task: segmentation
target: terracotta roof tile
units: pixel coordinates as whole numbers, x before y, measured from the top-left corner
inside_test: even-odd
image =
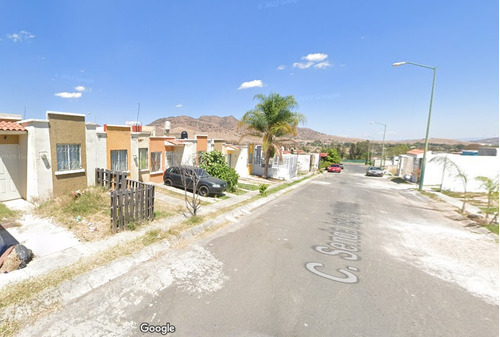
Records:
[[[9,121],[0,121],[0,131],[26,131],[26,129],[21,125],[15,122]]]
[[[409,154],[416,155],[423,154],[424,150],[422,149],[413,149],[415,150],[411,150],[406,153]]]

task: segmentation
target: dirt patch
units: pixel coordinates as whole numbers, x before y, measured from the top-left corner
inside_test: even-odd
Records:
[[[38,216],[52,219],[54,223],[71,231],[76,237],[82,241],[97,241],[112,235],[110,223],[110,198],[109,191],[100,187],[93,187],[83,191],[76,197],[74,193],[60,196],[40,205],[40,206],[33,211]],[[155,203],[155,219],[159,219],[174,216],[180,213],[183,209],[179,205],[165,202],[156,198]],[[145,225],[147,221],[128,224],[125,229],[132,230]]]

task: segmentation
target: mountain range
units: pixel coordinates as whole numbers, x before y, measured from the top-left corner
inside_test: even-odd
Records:
[[[208,135],[208,139],[222,139],[229,143],[234,144],[259,141],[260,138],[249,136],[244,136],[237,128],[239,120],[233,116],[219,117],[221,116],[202,116],[198,118],[194,118],[187,116],[172,116],[157,119],[147,126],[155,126],[156,134],[161,135],[165,134],[164,126],[166,121],[170,122],[170,129],[168,134],[180,138],[181,132],[186,131],[188,134],[188,138],[194,138],[194,134],[199,134]],[[299,127],[297,136],[293,138],[295,142],[304,143],[309,143],[317,141],[324,143],[339,142],[357,142],[366,140],[360,138],[342,137],[333,135],[329,135],[307,128],[303,128]],[[459,144],[469,144],[472,143],[453,139],[431,138],[429,143],[454,145]],[[408,144],[417,143],[423,143],[425,139],[412,139],[414,140],[386,141],[388,143],[404,143]],[[498,145],[498,137],[475,141],[475,143]]]

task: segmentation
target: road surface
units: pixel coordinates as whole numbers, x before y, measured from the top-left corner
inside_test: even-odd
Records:
[[[447,209],[438,209],[427,199],[384,178],[364,177],[364,166],[346,165],[342,173],[328,173],[267,204],[241,220],[211,235],[172,250],[137,267],[134,271],[108,283],[52,314],[39,320],[21,332],[22,336],[160,336],[161,332],[170,336],[422,336],[498,336],[498,244],[488,236],[471,232],[455,219],[456,213]]]

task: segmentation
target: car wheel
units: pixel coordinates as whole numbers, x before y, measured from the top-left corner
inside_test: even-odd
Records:
[[[166,178],[168,179],[165,179],[164,184],[167,186],[172,186],[172,180],[170,178]]]
[[[198,191],[200,196],[201,196],[205,197],[209,195],[209,188],[206,186],[200,186]]]

